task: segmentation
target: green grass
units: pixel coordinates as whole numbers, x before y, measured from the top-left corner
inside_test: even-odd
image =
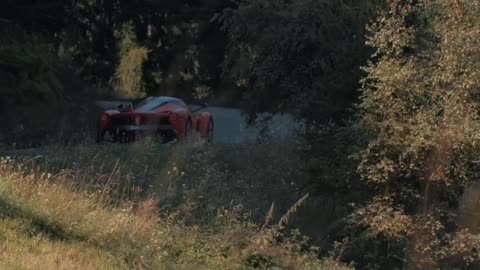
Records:
[[[173,146],[144,144],[128,145],[87,145],[71,147],[52,147],[3,153],[0,162],[0,237],[3,241],[0,247],[0,268],[11,269],[240,269],[347,269],[332,259],[318,259],[318,255],[300,235],[287,233],[276,225],[282,214],[301,197],[291,180],[299,181],[301,174],[301,162],[288,153],[291,149],[266,146],[231,145],[217,146],[200,145],[192,146]],[[277,199],[280,206],[276,215],[272,214],[270,225],[260,229],[270,204]],[[266,166],[275,156],[276,162],[270,167]]]
[[[168,211],[183,211],[185,215],[192,213],[204,216],[206,212],[213,212],[220,207],[250,209],[261,221],[273,201],[277,201],[278,213],[284,212],[305,193],[300,189],[308,179],[304,172],[303,162],[297,155],[292,154],[294,145],[279,143],[274,145],[270,144],[216,145],[198,145],[194,147],[148,144],[120,145],[85,145],[70,147],[47,147],[30,150],[4,152],[18,161],[24,163],[24,170],[42,170],[72,178],[84,188],[93,189],[105,186],[115,200],[131,199],[137,196],[146,197],[153,193],[159,200],[159,207]]]
[[[85,243],[76,241],[66,241],[52,240],[42,232],[32,232],[33,225],[30,221],[19,219],[3,218],[0,222],[0,268],[3,269],[103,269],[127,269],[126,265],[120,260],[112,256],[107,252]]]

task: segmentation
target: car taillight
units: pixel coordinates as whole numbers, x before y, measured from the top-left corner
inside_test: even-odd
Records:
[[[108,120],[108,115],[105,113],[101,115],[100,118],[101,121],[104,122]]]
[[[142,118],[140,116],[136,116],[134,119],[135,126],[136,125],[140,125],[142,121]]]

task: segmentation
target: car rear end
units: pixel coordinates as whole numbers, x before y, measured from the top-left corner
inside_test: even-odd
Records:
[[[139,113],[129,112],[127,113],[122,113],[112,114],[107,116],[108,119],[102,118],[106,123],[103,124],[104,134],[109,136],[113,142],[125,143],[132,142],[140,138],[149,137],[155,137],[165,141],[171,140],[176,135],[173,127],[170,123],[168,114],[157,114]]]

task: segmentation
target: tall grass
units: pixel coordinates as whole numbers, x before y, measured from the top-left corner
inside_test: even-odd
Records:
[[[32,232],[32,227],[34,227],[30,221],[3,217],[0,221],[0,269],[10,270],[23,269],[80,269],[128,269],[124,262],[112,256],[107,252],[96,248],[86,243],[75,241],[57,241],[51,239],[43,233],[36,233]]]
[[[253,165],[230,159],[234,156],[243,158],[251,152],[231,146],[230,151],[209,146],[164,146],[141,144],[127,146],[109,145],[100,147],[87,145],[11,152],[12,158],[2,157],[0,164],[0,229],[6,236],[9,249],[2,256],[9,256],[5,268],[56,268],[52,264],[59,262],[58,268],[76,269],[275,269],[346,269],[333,259],[319,260],[315,249],[309,249],[306,239],[297,234],[292,237],[284,232],[257,225],[246,197],[238,196],[246,191],[258,188],[261,184],[253,185],[259,179],[248,179],[241,175],[243,169]],[[295,192],[287,202],[293,205],[281,221],[283,228],[287,225],[285,217],[289,219],[306,197],[294,204],[299,197]],[[10,258],[18,258],[27,256],[30,260],[21,264]],[[287,171],[281,171],[276,174],[271,170],[271,177],[286,176]],[[292,184],[286,181],[285,190],[292,189]],[[273,190],[271,197],[280,194],[278,190]],[[275,218],[272,210],[269,222]],[[254,172],[245,172],[250,178]],[[252,170],[266,169],[259,167]]]
[[[136,202],[130,201],[124,201],[117,207],[111,207],[103,188],[91,193],[83,190],[77,185],[73,184],[76,179],[67,174],[61,174],[52,175],[46,172],[31,170],[25,172],[23,163],[18,164],[7,158],[2,158],[0,165],[0,204],[2,213],[7,217],[27,220],[31,220],[32,224],[52,237],[64,240],[69,239],[86,242],[95,246],[131,260],[137,260],[134,254],[142,254],[151,241],[158,221],[156,213],[156,204],[154,199],[149,199]]]

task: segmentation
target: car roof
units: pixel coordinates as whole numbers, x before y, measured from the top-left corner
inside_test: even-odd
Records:
[[[159,96],[155,97],[151,96],[144,99],[137,104],[136,105],[134,110],[137,112],[148,112],[153,110],[164,104],[171,103],[176,104],[179,106],[183,107],[184,102],[180,99],[172,97],[164,96]]]
[[[160,101],[167,102],[182,101],[181,99],[173,97],[165,96],[150,96],[144,99],[145,100]]]

